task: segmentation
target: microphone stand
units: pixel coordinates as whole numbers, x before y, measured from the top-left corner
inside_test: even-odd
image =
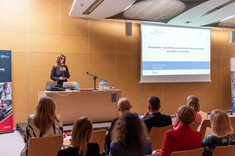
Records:
[[[103,80],[107,80],[102,78],[101,78],[97,76],[93,75],[88,72],[87,71],[87,75],[92,76],[93,76],[94,82],[94,90],[98,90],[96,88],[96,79],[98,78]]]

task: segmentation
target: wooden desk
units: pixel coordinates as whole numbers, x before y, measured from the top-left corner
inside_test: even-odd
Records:
[[[121,90],[115,89],[117,90],[109,90],[103,91],[95,90],[83,91],[79,90],[75,91],[66,91],[62,92],[48,91],[40,91],[39,90],[38,95],[39,100],[41,97],[48,96],[54,99],[56,103],[56,115],[60,115],[61,119],[64,124],[73,124],[78,118],[82,116],[86,116],[92,120],[92,122],[99,122],[110,121],[118,117],[118,112],[117,103],[119,99],[121,96]]]

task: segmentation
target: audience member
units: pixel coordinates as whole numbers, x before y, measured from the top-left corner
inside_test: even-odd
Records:
[[[96,143],[89,143],[92,133],[92,122],[86,117],[80,117],[73,126],[72,135],[71,146],[65,149],[60,150],[57,155],[58,156],[99,156],[99,145]]]
[[[199,148],[201,145],[201,133],[197,131],[192,130],[189,125],[190,124],[194,121],[196,117],[196,113],[191,106],[180,106],[177,111],[176,116],[176,120],[178,120],[179,125],[176,129],[168,130],[165,134],[165,136],[163,142],[163,146],[161,150],[157,150],[156,153],[161,153],[162,156],[170,156],[172,152],[177,151],[187,150]]]
[[[196,113],[196,117],[194,122],[200,122],[202,121],[202,117],[198,112],[200,111],[200,107],[199,100],[195,95],[189,95],[187,98],[186,104],[194,109]],[[179,125],[178,124],[175,119],[173,126],[174,124],[174,128],[175,128]]]
[[[235,145],[235,135],[233,132],[232,125],[231,127],[231,122],[228,116],[224,111],[216,109],[218,110],[212,110],[210,118],[213,134],[208,136],[203,140],[202,145],[205,149],[204,148],[203,156],[211,156],[215,148],[218,146]]]
[[[148,111],[144,114],[143,119],[147,127],[149,133],[152,127],[162,127],[170,125],[172,125],[172,121],[170,116],[168,115],[161,114],[159,111],[161,106],[160,103],[160,99],[158,97],[152,96],[148,98]]]
[[[23,156],[27,155],[28,151],[28,142],[30,138],[40,137],[44,137],[49,136],[61,134],[62,136],[63,130],[63,125],[61,121],[59,119],[55,112],[56,105],[53,99],[49,97],[42,97],[39,101],[38,105],[36,108],[36,114],[34,115],[29,116],[26,126],[26,129],[23,137],[24,137],[25,146],[21,153],[21,156]]]
[[[124,111],[131,111],[129,110],[133,107],[132,106],[130,102],[127,98],[123,98],[119,99],[117,106],[118,106],[120,117]],[[105,141],[105,152],[107,156],[109,153],[111,141],[111,134],[113,127],[114,126],[116,122],[119,118],[117,118],[113,120],[106,136]]]
[[[109,155],[112,156],[141,156],[149,154],[153,153],[152,152],[152,147],[150,139],[147,138],[147,130],[145,126],[143,121],[140,119],[136,113],[132,113],[126,110],[118,120],[116,123],[112,132],[112,141],[110,147],[110,151]]]

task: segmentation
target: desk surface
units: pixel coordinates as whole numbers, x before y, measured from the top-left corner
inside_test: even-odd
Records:
[[[113,119],[118,117],[118,112],[117,103],[119,99],[121,96],[121,91],[120,89],[112,90],[93,90],[83,89],[85,90],[63,91],[39,91],[38,96],[39,99],[44,96],[48,96],[54,99],[56,103],[56,114],[60,115],[61,119],[64,124],[73,124],[78,118],[82,116],[86,116],[92,120],[92,122],[101,122],[112,121]]]

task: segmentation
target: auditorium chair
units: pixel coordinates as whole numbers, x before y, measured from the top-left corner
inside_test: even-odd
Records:
[[[207,127],[211,127],[210,119],[207,119],[203,121],[201,125],[200,131],[202,135],[202,138],[200,139],[204,140],[206,129]]]
[[[28,150],[28,156],[57,156],[58,151],[60,150],[63,142],[63,136],[61,135],[55,135],[57,136],[52,136],[36,138],[31,138],[29,139]]]
[[[197,130],[198,128],[201,123],[199,122],[192,122],[190,125],[190,126],[193,130]]]
[[[106,129],[101,129],[103,130],[94,130],[92,134],[92,136],[90,142],[95,142],[99,144],[100,150],[100,154],[103,154],[104,152],[105,137],[106,135]]]
[[[231,121],[231,125],[233,129],[233,133],[235,133],[235,116],[230,116],[232,117],[229,117]]]
[[[235,154],[235,145],[231,145],[227,146],[217,146],[214,151],[212,155],[213,156],[234,156]]]
[[[207,127],[205,133],[204,138],[212,134],[213,134],[213,132],[211,127]]]
[[[171,153],[171,156],[202,156],[202,154],[204,150],[204,148],[199,148],[197,149],[191,150],[177,151]]]
[[[163,141],[165,134],[166,131],[172,129],[173,129],[173,125],[168,125],[170,126],[160,127],[152,127],[150,133],[149,132],[149,137],[152,142],[152,149],[154,150],[163,148],[162,147]]]
[[[208,114],[205,112],[201,111],[197,112],[202,116],[202,121],[200,122],[202,122],[207,119],[208,119]]]

